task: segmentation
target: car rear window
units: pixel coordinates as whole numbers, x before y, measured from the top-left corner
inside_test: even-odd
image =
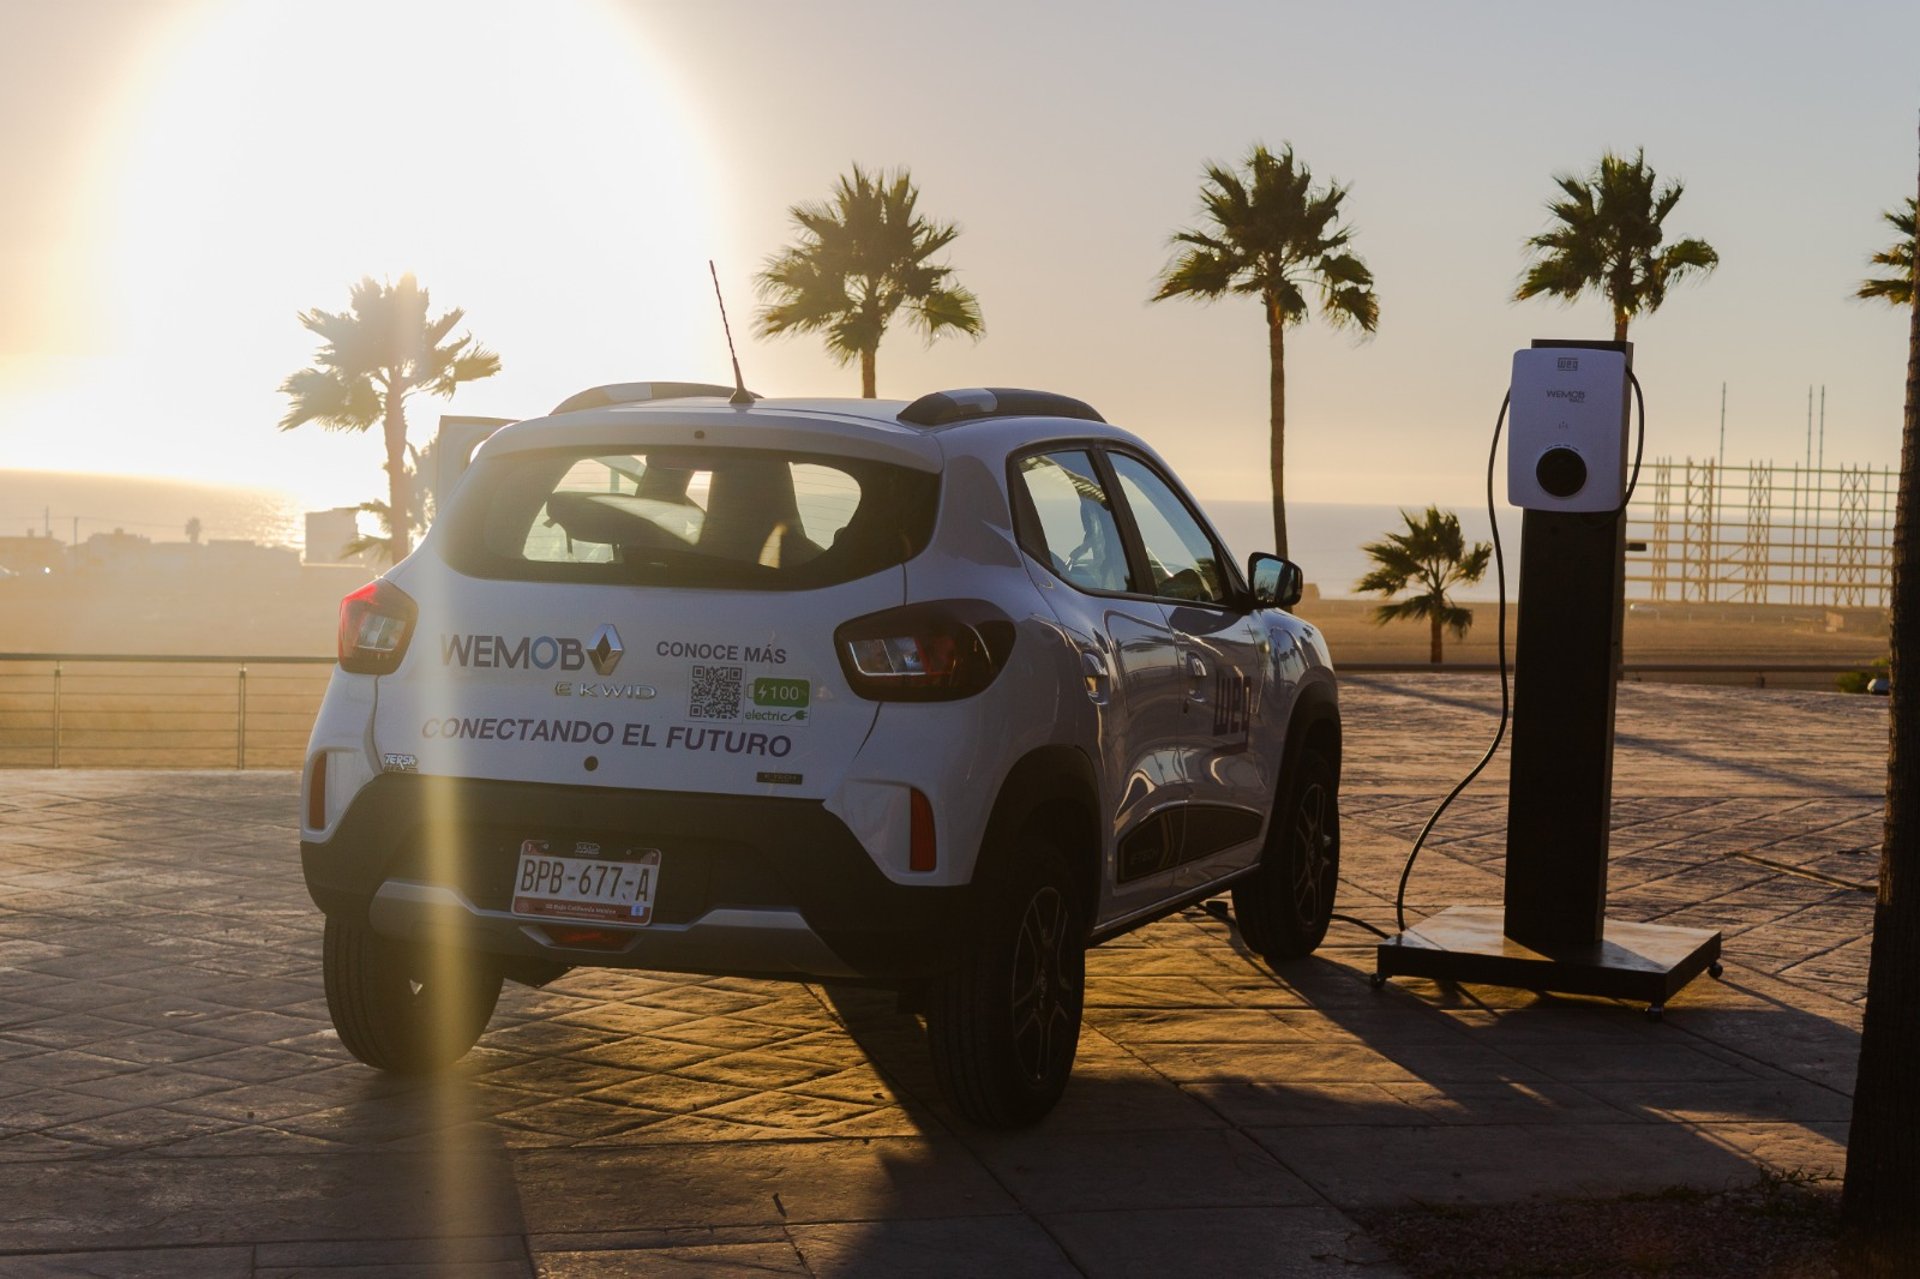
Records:
[[[657,449],[576,448],[505,453],[478,461],[465,478],[447,516],[448,561],[469,575],[516,580],[802,590],[849,580],[904,562],[924,548],[931,534],[939,485],[935,475],[872,461],[762,450],[665,447]]]

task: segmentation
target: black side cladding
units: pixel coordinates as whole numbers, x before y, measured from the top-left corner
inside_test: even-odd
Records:
[[[912,425],[933,428],[973,419],[1014,416],[1048,416],[1105,423],[1106,419],[1090,405],[1079,399],[1051,392],[1017,388],[965,388],[926,394],[899,412],[898,420]]]

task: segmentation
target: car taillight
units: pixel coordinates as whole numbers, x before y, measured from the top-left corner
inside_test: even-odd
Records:
[[[972,696],[989,686],[1006,663],[1016,635],[1013,623],[999,610],[987,602],[963,600],[905,606],[851,620],[835,630],[835,646],[845,675],[854,693],[875,700],[931,701],[954,700]]]
[[[409,596],[381,578],[343,598],[340,608],[338,636],[338,661],[344,672],[379,675],[394,672],[404,656],[417,618],[417,606]]]

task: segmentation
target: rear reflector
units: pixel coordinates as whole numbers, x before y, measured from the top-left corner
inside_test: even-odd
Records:
[[[929,799],[916,788],[910,791],[910,835],[909,870],[917,872],[931,872],[937,867],[937,843],[933,813]]]
[[[313,830],[323,830],[326,825],[326,789],[327,757],[325,752],[315,754],[310,764],[308,782],[307,827]]]

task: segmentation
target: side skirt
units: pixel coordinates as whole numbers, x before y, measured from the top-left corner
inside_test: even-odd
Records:
[[[1213,896],[1256,873],[1260,867],[1256,864],[1234,872],[1208,885],[1177,898],[1093,930],[1089,937],[1088,946],[1096,946],[1142,927]]]

